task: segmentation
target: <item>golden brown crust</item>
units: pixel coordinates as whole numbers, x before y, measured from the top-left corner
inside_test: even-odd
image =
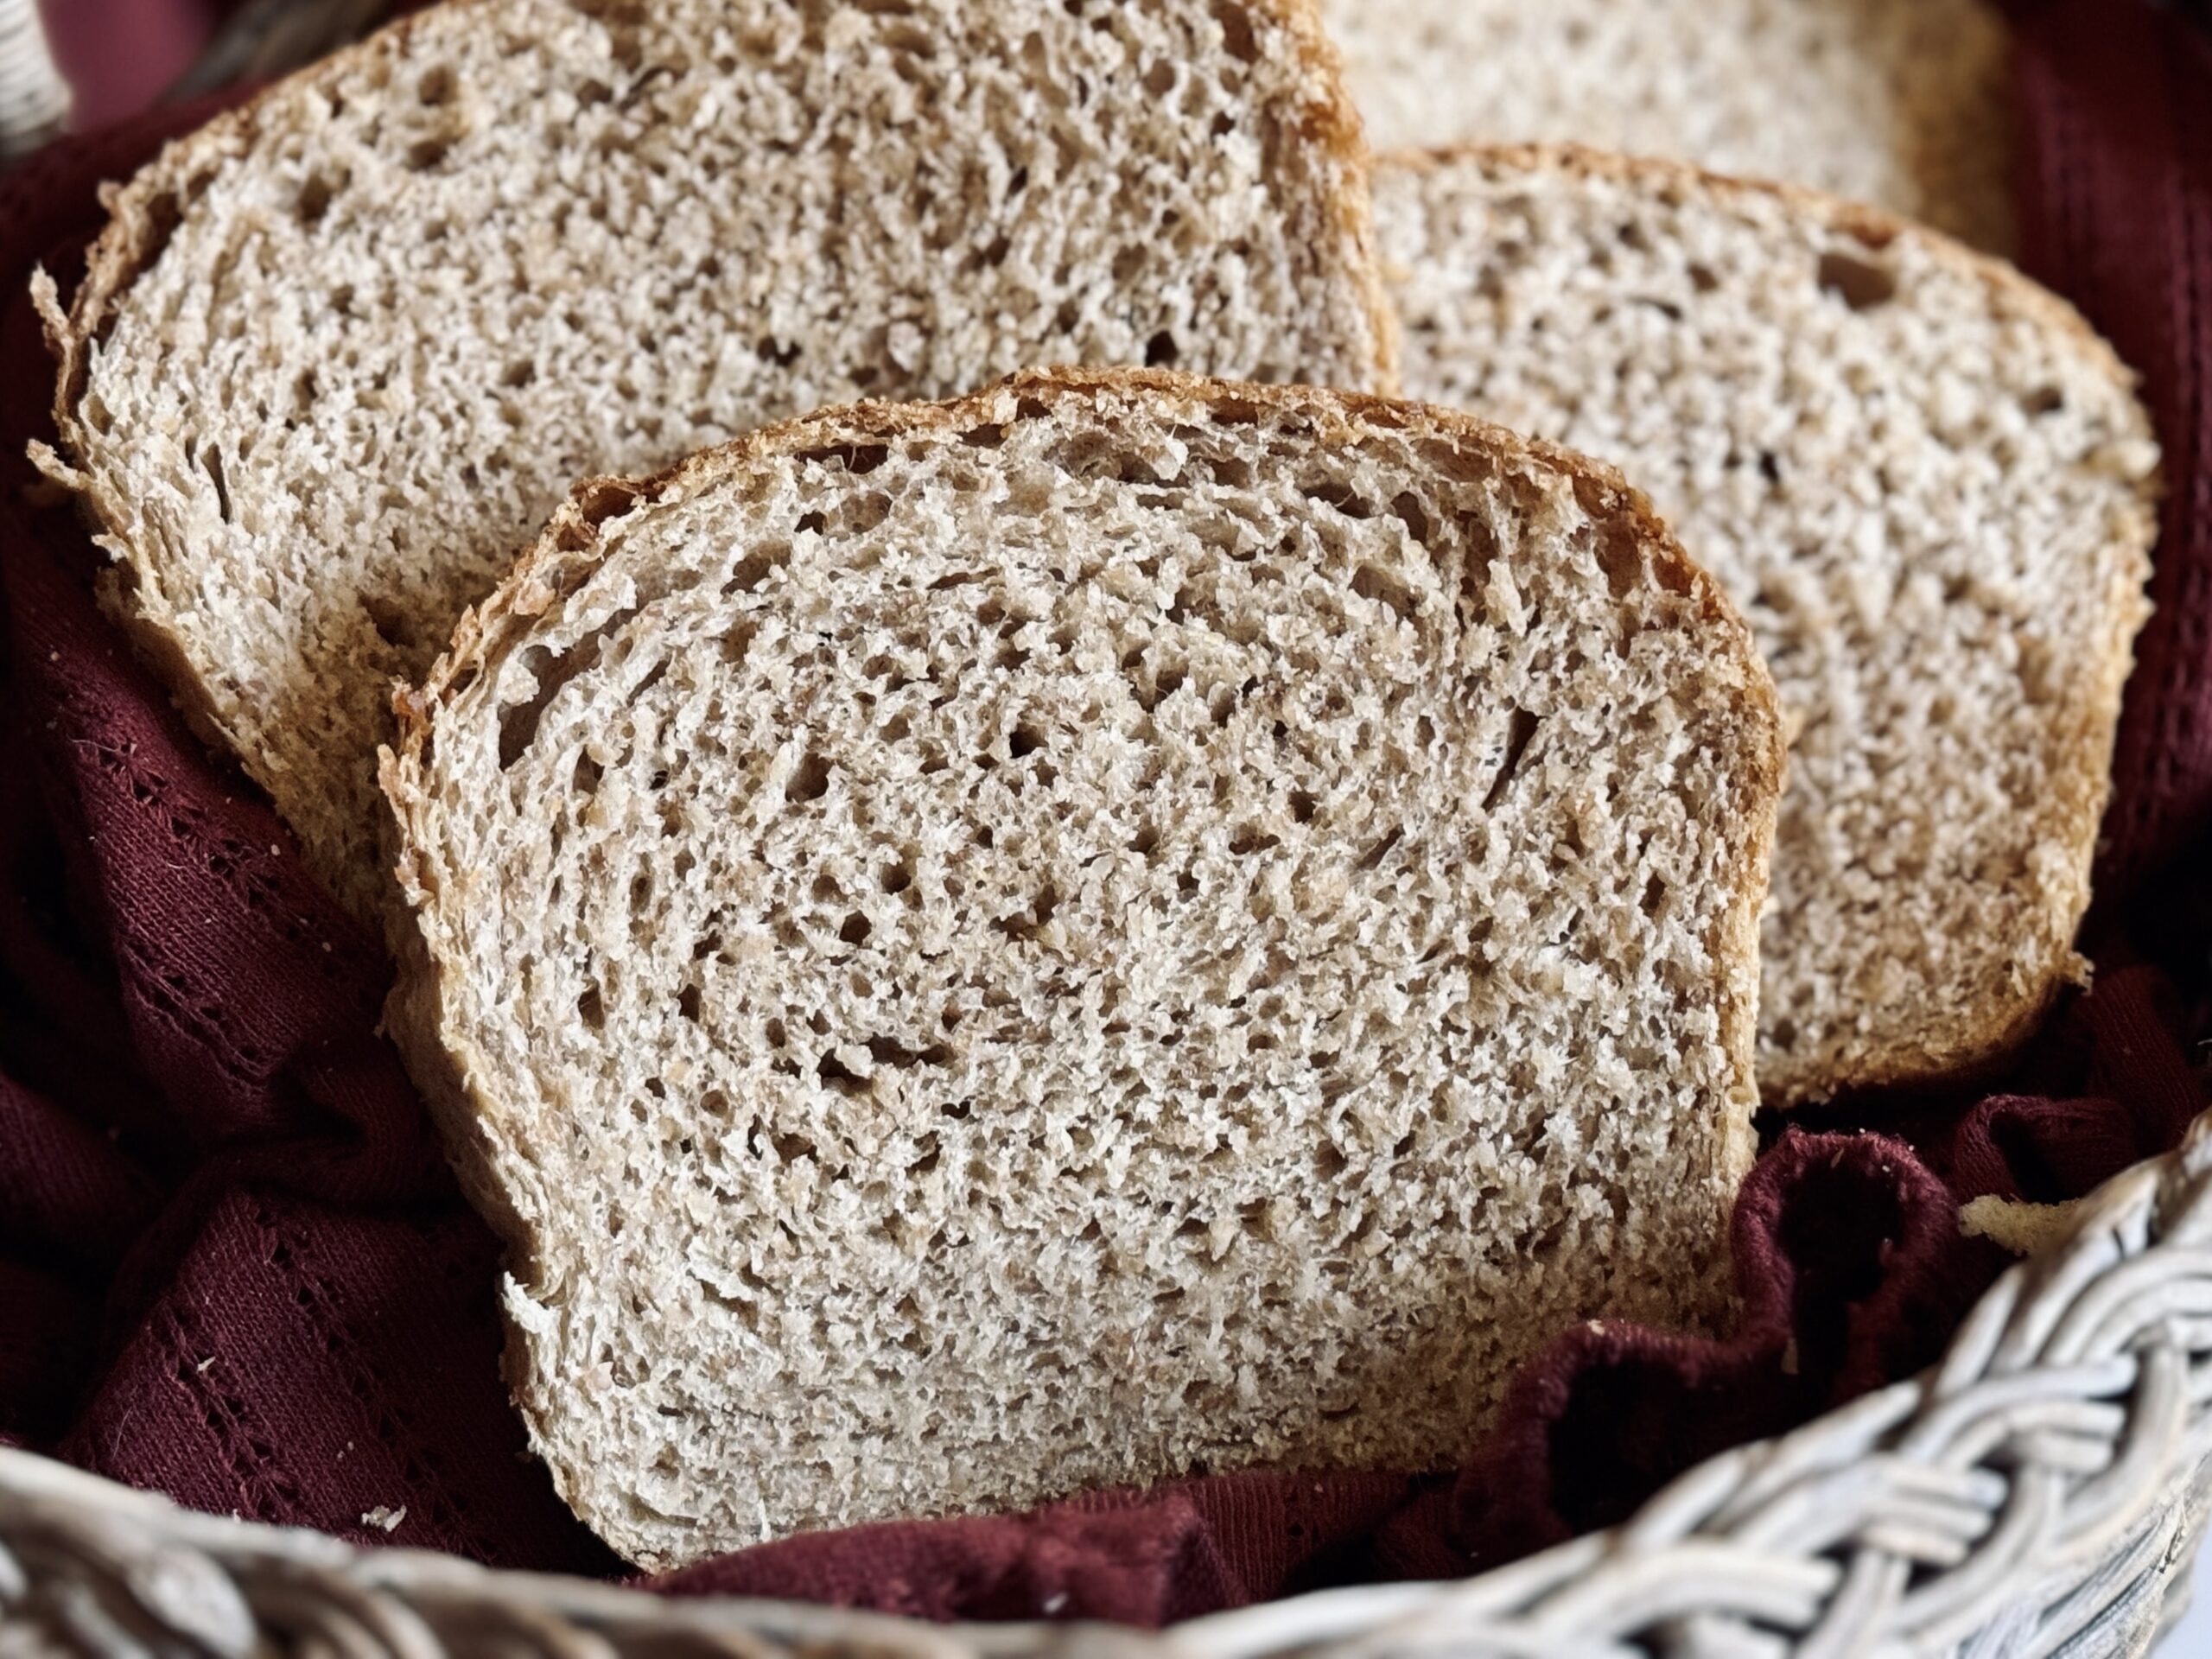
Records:
[[[823,411],[761,429],[639,480],[596,479],[580,484],[495,592],[461,619],[449,645],[417,688],[396,695],[397,742],[381,755],[380,778],[398,828],[400,878],[411,902],[419,900],[426,872],[411,816],[427,804],[419,790],[437,709],[493,672],[536,616],[582,585],[607,555],[601,524],[630,508],[709,481],[750,463],[808,450],[887,442],[1020,418],[1025,402],[1141,395],[1178,404],[1192,418],[1234,420],[1262,409],[1311,419],[1324,442],[1379,427],[1481,446],[1495,454],[1524,456],[1573,483],[1586,512],[1624,519],[1651,555],[1657,580],[1700,601],[1702,614],[1737,637],[1741,692],[1760,741],[1737,752],[1748,800],[1758,803],[1735,887],[1738,901],[1709,942],[1718,961],[1757,963],[1758,918],[1786,762],[1778,702],[1747,627],[1716,583],[1689,557],[1645,498],[1606,464],[1449,409],[1344,392],[1223,382],[1152,369],[1067,368],[1023,372],[964,398],[931,404],[865,404]],[[422,944],[418,929],[400,927],[403,969],[388,1020],[456,1147],[474,1139],[478,1120],[461,1067],[442,1042],[442,969]],[[1718,1187],[1731,1195],[1753,1160],[1757,1007],[1755,970],[1746,994],[1728,997],[1720,1009],[1721,1042],[1742,1082],[1719,1154]],[[527,1249],[527,1233],[502,1198],[487,1214],[507,1218],[510,1247]]]
[[[1383,396],[1396,395],[1402,385],[1397,316],[1382,279],[1370,188],[1372,159],[1363,123],[1344,80],[1341,53],[1322,22],[1318,0],[1247,0],[1249,3],[1271,13],[1293,37],[1312,75],[1319,84],[1305,135],[1339,163],[1349,183],[1332,201],[1338,231],[1355,244],[1364,271],[1369,327],[1375,343],[1376,392]]]
[[[1906,1042],[1814,1065],[1765,1090],[1768,1103],[1783,1108],[1819,1102],[1846,1092],[1904,1087],[1988,1074],[2035,1033],[2068,984],[2082,979],[2085,965],[2067,949],[2088,906],[2094,847],[2109,792],[2111,760],[2125,683],[2133,662],[2133,640],[2146,609],[2141,589],[2148,575],[2163,480],[2155,471],[2139,483],[2126,552],[2101,601],[2109,625],[2094,681],[2071,709],[2067,744],[2077,764],[2050,779],[2050,807],[2072,857],[2072,881],[2048,911],[2050,971],[2008,998],[1991,1001],[1976,1020],[1936,1043]],[[2139,378],[2072,304],[2028,278],[2009,262],[1889,212],[1796,185],[1726,175],[1683,162],[1616,155],[1572,144],[1462,145],[1391,152],[1377,158],[1377,167],[1426,175],[1448,166],[1470,165],[1489,174],[1554,175],[1627,183],[1669,197],[1776,200],[1816,226],[1879,251],[1907,238],[1983,283],[1994,309],[2027,317],[2076,345],[2114,385],[2132,395]]]

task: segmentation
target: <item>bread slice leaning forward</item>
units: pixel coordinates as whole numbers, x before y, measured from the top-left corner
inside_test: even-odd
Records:
[[[1344,51],[1347,80],[1377,149],[1470,143],[1572,143],[1816,188],[1926,221],[1977,246],[2008,252],[2013,242],[2008,26],[1993,0],[1321,0],[1324,19]]]
[[[1032,363],[1160,363],[1242,377],[1389,389],[1388,318],[1372,271],[1363,148],[1308,0],[970,0],[797,7],[771,0],[464,0],[411,17],[175,145],[121,190],[67,315],[48,302],[65,465],[116,562],[106,594],[205,734],[232,748],[299,834],[310,862],[365,918],[390,896],[372,762],[393,677],[416,678],[576,478],[654,467],[767,420],[856,397],[950,395]]]
[[[1751,1154],[1756,919],[1782,760],[1772,689],[1741,623],[1639,498],[1605,468],[1443,410],[1129,372],[1029,375],[959,403],[838,410],[760,433],[642,482],[584,486],[411,697],[385,770],[416,923],[390,1015],[476,1198],[508,1243],[512,1376],[535,1443],[578,1514],[632,1560],[659,1567],[798,1529],[1027,1504],[1072,1491],[1245,1465],[1433,1466],[1468,1449],[1514,1363],[1579,1316],[1710,1321],[1726,1304],[1725,1218]]]
[[[2072,309],[2008,267],[1885,215],[1811,194],[1570,149],[1500,149],[1393,156],[1377,168],[1377,207],[1414,391],[1583,449],[1623,467],[1744,611],[1770,666],[1795,734],[1764,933],[1759,1079],[1781,1104],[1980,1067],[2018,1044],[2082,964],[2072,946],[2082,915],[2155,526],[2158,448],[2126,370]]]

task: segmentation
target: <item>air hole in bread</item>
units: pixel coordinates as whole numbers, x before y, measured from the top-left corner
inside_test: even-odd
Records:
[[[1274,849],[1281,844],[1280,836],[1267,831],[1256,824],[1247,823],[1238,827],[1232,834],[1228,848],[1233,855],[1247,856]]]
[[[596,1030],[603,1029],[605,1025],[605,1011],[601,993],[596,986],[589,986],[578,996],[576,1006],[579,1016],[590,1029]]]
[[[456,140],[455,135],[441,133],[416,141],[407,149],[406,155],[407,165],[415,171],[428,171],[436,167],[450,152]]]
[[[802,757],[785,785],[785,796],[789,801],[804,802],[819,799],[828,791],[830,763],[818,753],[810,752]]]
[[[1371,564],[1363,563],[1356,569],[1351,586],[1353,592],[1368,600],[1387,606],[1403,620],[1410,621],[1416,613],[1417,603],[1409,588],[1399,579]]]
[[[1179,349],[1172,330],[1161,330],[1154,334],[1147,343],[1145,354],[1145,361],[1147,366],[1171,366],[1176,363],[1179,356]]]
[[[409,610],[388,595],[371,591],[361,597],[361,607],[374,631],[387,645],[403,652],[411,651],[416,642]]]
[[[309,177],[300,191],[296,209],[298,217],[302,224],[312,226],[320,223],[326,215],[334,196],[336,188],[327,176],[317,174]]]
[[[1425,545],[1429,542],[1433,532],[1433,526],[1416,498],[1410,492],[1399,493],[1393,500],[1390,506],[1391,514],[1401,521],[1414,541]]]
[[[2056,386],[2044,386],[2024,396],[2021,404],[2024,412],[2032,416],[2039,416],[2053,413],[2063,409],[2066,402],[2063,391]]]
[[[1335,481],[1324,480],[1301,485],[1302,493],[1309,499],[1332,507],[1346,517],[1359,521],[1364,521],[1376,516],[1376,507],[1350,486]]]
[[[1504,754],[1498,771],[1484,798],[1483,809],[1486,813],[1494,810],[1517,773],[1527,749],[1535,735],[1540,723],[1539,717],[1523,709],[1516,709],[1511,715]]]
[[[789,557],[789,548],[756,550],[737,563],[721,590],[725,595],[741,591],[758,591],[770,572],[785,563]]]
[[[842,943],[855,946],[864,944],[872,931],[872,924],[864,912],[855,911],[848,914],[840,927],[838,936]]]
[[[456,90],[455,78],[449,66],[437,65],[426,71],[417,84],[417,98],[423,105],[433,107],[443,105],[452,101]]]
[[[1836,296],[1855,312],[1870,309],[1891,301],[1897,295],[1898,279],[1889,268],[1840,251],[1831,250],[1821,257],[1816,271],[1820,287]]]
[[[1231,56],[1246,64],[1256,62],[1260,51],[1251,16],[1242,6],[1226,3],[1214,5],[1214,15],[1222,30],[1224,45]]]
[[[1711,268],[1700,263],[1692,263],[1687,268],[1687,274],[1694,290],[1700,294],[1713,292],[1719,285],[1719,280]]]
[[[1357,862],[1356,868],[1362,871],[1372,871],[1377,868],[1404,838],[1405,831],[1402,826],[1395,827],[1372,844]]]
[[[635,615],[634,608],[615,612],[606,622],[580,638],[556,655],[550,655],[542,646],[529,646],[520,654],[521,664],[537,682],[537,690],[527,701],[505,706],[501,711],[499,762],[502,770],[511,769],[529,747],[536,735],[543,711],[564,684],[597,664],[604,638]]]
[[[228,487],[220,445],[211,443],[205,453],[202,463],[216,491],[219,513],[225,524],[233,522],[233,510]]]
[[[924,1065],[943,1065],[950,1058],[950,1050],[942,1043],[932,1043],[920,1048],[911,1048],[891,1038],[880,1036],[868,1039],[866,1045],[875,1065],[905,1070]]]
[[[819,1148],[814,1141],[804,1134],[785,1131],[772,1131],[769,1139],[777,1157],[786,1165],[803,1158],[819,1159]],[[855,1084],[865,1088],[864,1081],[842,1065],[833,1056],[824,1054],[817,1069],[817,1074],[834,1087],[847,1088]]]

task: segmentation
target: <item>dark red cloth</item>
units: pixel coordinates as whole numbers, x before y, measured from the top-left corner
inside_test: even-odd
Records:
[[[80,131],[96,130],[138,113],[184,73],[208,39],[221,13],[236,10],[235,0],[36,0],[54,58],[73,90],[72,128]]]
[[[615,1573],[529,1460],[498,1375],[494,1246],[455,1194],[416,1098],[375,1026],[389,964],[302,871],[289,836],[251,788],[190,737],[88,595],[97,557],[67,512],[40,505],[21,449],[45,427],[49,380],[22,285],[34,259],[68,283],[99,215],[92,190],[206,111],[174,111],[46,153],[0,187],[0,589],[6,603],[0,754],[0,1434],[200,1507],[538,1568]],[[1623,1516],[1674,1473],[1735,1441],[1776,1431],[1928,1361],[2002,1261],[1957,1232],[1956,1201],[1981,1193],[2061,1198],[2169,1144],[2202,1106],[2212,897],[2212,51],[2174,15],[2127,0],[2061,0],[2019,7],[2023,210],[2033,269],[2077,299],[2145,374],[2171,480],[2155,593],[2160,607],[2132,683],[2088,949],[2100,965],[2095,990],[2066,1005],[1992,1094],[1845,1102],[1778,1129],[1738,1202],[1733,1235],[1744,1313],[1725,1342],[1607,1324],[1570,1329],[1519,1378],[1497,1430],[1458,1472],[1224,1476],[1077,1500],[1027,1516],[884,1526],[785,1541],[702,1564],[661,1587],[808,1598],[933,1618],[1098,1617],[1150,1624],[1322,1585],[1465,1573]]]

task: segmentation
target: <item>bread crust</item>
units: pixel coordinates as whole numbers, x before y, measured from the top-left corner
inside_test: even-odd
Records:
[[[2070,946],[2088,904],[2096,837],[2111,789],[2111,765],[2125,683],[2133,664],[2133,639],[2151,610],[2145,593],[2164,482],[2156,468],[2137,484],[2128,531],[2113,582],[2096,601],[2107,627],[2074,735],[2074,766],[2050,779],[2050,815],[2069,852],[2069,883],[2044,911],[2042,938],[2055,967],[2012,995],[1992,999],[1973,1016],[1934,1039],[1872,1046],[1764,1090],[1768,1104],[1788,1109],[1844,1095],[1989,1076],[2038,1029],[2067,987],[2088,983],[2088,964]],[[2071,303],[2025,276],[2009,262],[1883,209],[1789,183],[1733,177],[1683,162],[1618,155],[1572,144],[1470,144],[1390,151],[1376,157],[1376,168],[1425,175],[1453,166],[1472,166],[1491,174],[1545,175],[1622,182],[1679,200],[1698,195],[1719,202],[1760,199],[1780,202],[1812,224],[1878,251],[1910,238],[1945,264],[1975,277],[1998,309],[2024,315],[2073,342],[2113,385],[2133,397],[2140,378]]]

